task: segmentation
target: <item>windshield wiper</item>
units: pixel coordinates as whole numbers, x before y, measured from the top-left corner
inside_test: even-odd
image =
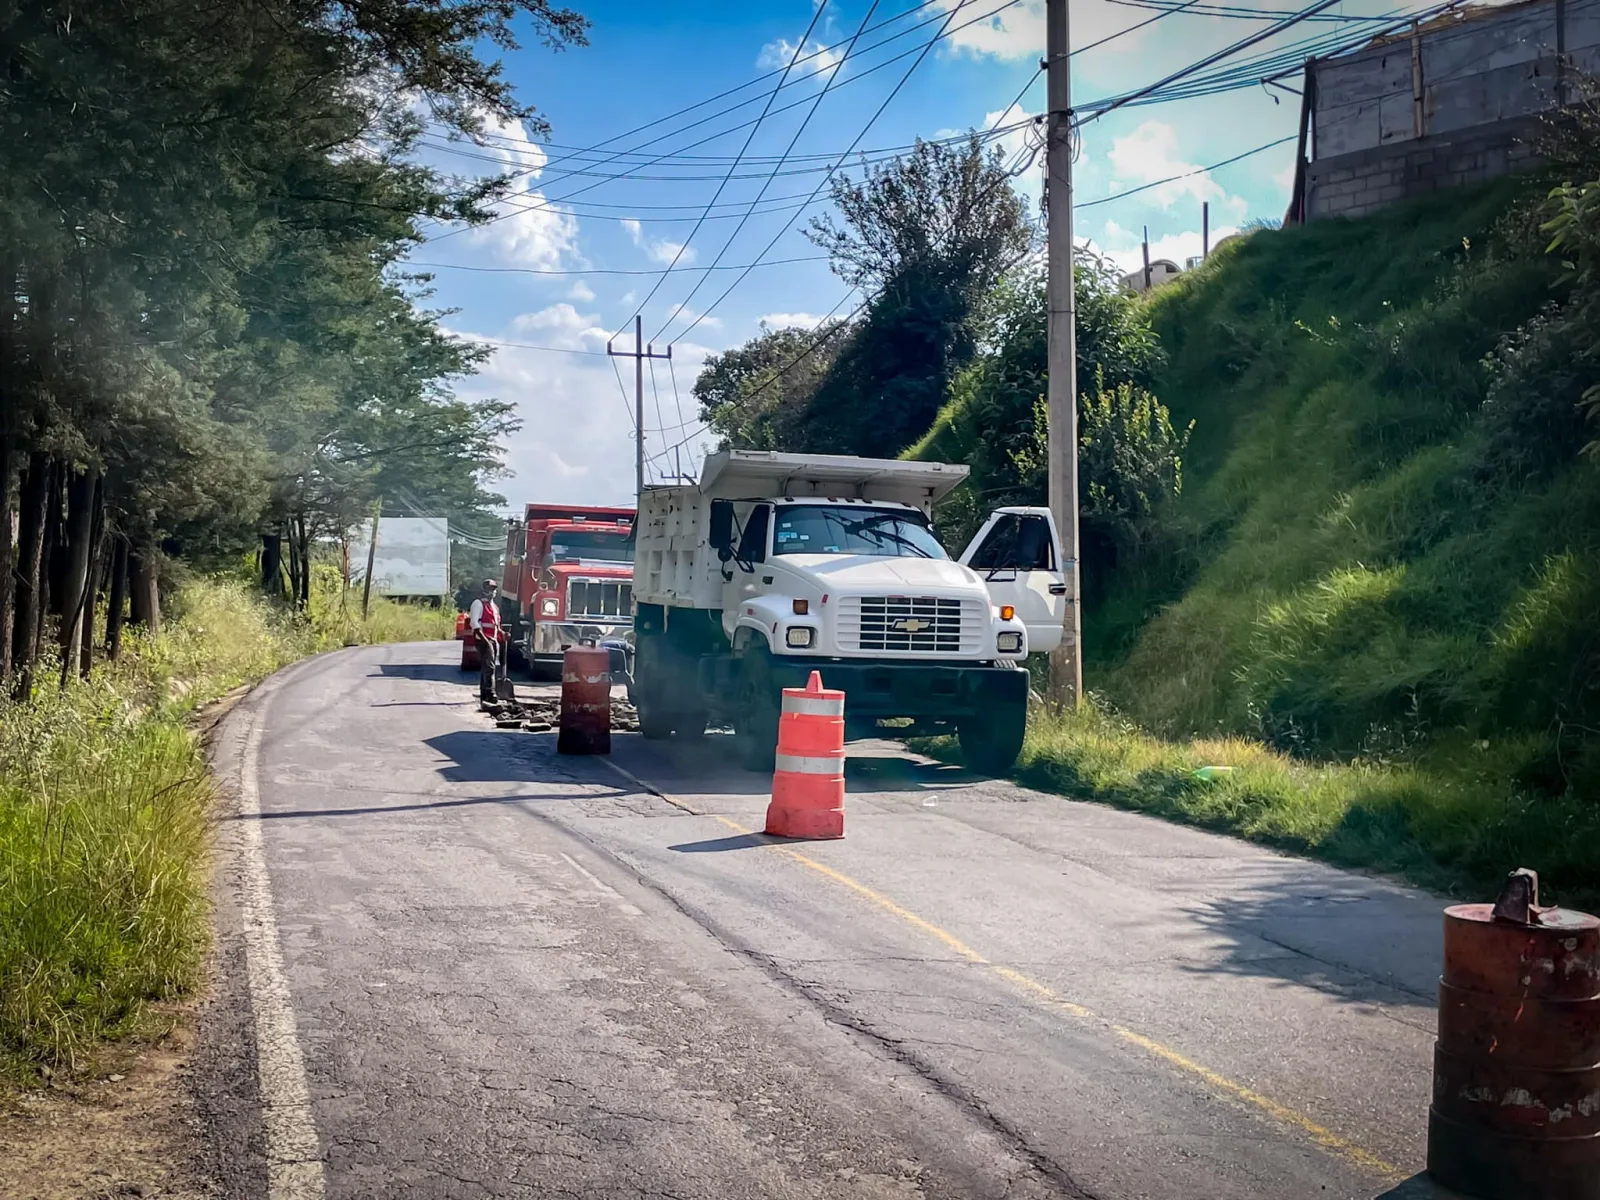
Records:
[[[914,556],[932,559],[933,555],[900,534],[872,527],[888,521],[898,522],[900,518],[892,514],[880,514],[846,525],[850,532],[869,536],[904,547],[912,551]]]

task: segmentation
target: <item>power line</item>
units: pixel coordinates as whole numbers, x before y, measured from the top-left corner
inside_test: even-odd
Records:
[[[850,157],[850,152],[861,143],[861,139],[865,138],[877,121],[883,114],[883,110],[887,109],[891,102],[896,97],[917,68],[921,66],[934,42],[938,42],[938,38],[934,38],[923,47],[922,51],[906,70],[906,74],[899,76],[899,81],[878,106],[871,118],[867,118],[867,124],[861,127],[861,133],[856,134],[843,154],[838,155],[838,160],[834,164],[834,170],[844,163],[846,158]],[[678,338],[688,338],[696,325],[698,325],[717,309],[718,304],[722,304],[744,280],[751,273],[747,269],[723,289],[723,293],[711,302],[706,311],[694,319],[682,333],[678,334]],[[774,246],[778,245],[778,240],[793,227],[795,220],[801,214],[795,212],[773,236],[760,253],[755,256],[755,261],[759,262],[769,254]],[[1037,74],[1029,76],[1014,100],[1008,103],[1000,116],[1000,120],[1005,120],[1007,114],[1021,102],[1022,96],[1026,96],[1028,90],[1034,83]],[[817,185],[811,192],[811,197],[806,200],[806,205],[810,205],[834,177],[834,171],[830,171],[819,180]],[[967,1],[963,0],[950,10],[949,18],[946,18],[946,24],[955,19],[955,15]],[[945,34],[942,28],[939,32],[939,37]],[[706,282],[706,278],[701,278],[701,283]]]
[[[844,62],[849,56],[857,42],[869,23],[879,4],[879,0],[873,0],[871,4],[847,47],[844,55],[834,68],[828,79],[816,97],[789,141],[783,156],[763,184],[754,201],[752,201],[733,231],[725,241],[712,264],[713,268],[720,263],[738,235],[742,231],[773,180],[777,177],[779,170],[795,147],[822,103],[832,89]],[[688,295],[672,312],[654,337],[660,338],[684,310],[710,277],[704,274],[695,284]],[[821,189],[822,183],[802,202],[797,211],[784,226],[784,232],[791,226],[798,213],[815,200]],[[947,23],[969,0],[959,0],[946,19]],[[904,77],[889,96],[891,100],[904,82]],[[690,330],[707,314],[703,313],[689,326]],[[832,177],[831,166],[823,179],[824,183]],[[852,148],[858,144],[865,131],[852,142]],[[850,153],[848,148],[841,157]],[[921,56],[915,61],[920,64]],[[758,254],[757,261],[763,256]],[[734,287],[739,282],[735,280]],[[715,303],[710,307],[715,308]],[[707,309],[708,314],[712,309]]]
[[[1074,211],[1108,203],[1167,184],[1220,169],[1262,152],[1297,140],[1299,135],[1290,135],[1246,151],[1205,167],[1200,167],[1132,188],[1106,197],[1074,204]]]
[[[847,86],[869,76],[901,59],[919,52],[922,47],[918,46],[891,57],[847,78],[840,86]],[[936,41],[956,33],[972,25],[990,19],[1022,0],[1005,0],[995,8],[936,36]],[[671,132],[653,137],[634,149],[661,141],[699,126],[744,106],[748,101],[723,110]],[[759,122],[746,122],[716,132],[669,153],[680,153],[746,128]],[[434,241],[443,240],[473,228],[478,228],[509,218],[527,210],[519,207],[513,207],[509,210],[475,226],[461,227],[440,235]],[[534,207],[547,208],[598,187],[608,180],[603,179]],[[769,115],[778,115],[807,102],[803,100],[772,110]],[[666,158],[669,154],[663,154],[641,165],[650,166]],[[859,57],[875,47],[868,47],[852,57]],[[518,174],[526,175],[533,172],[525,171]],[[931,20],[921,24],[932,24]]]
[[[705,212],[676,250],[672,260],[644,298],[630,315],[629,320],[640,314],[657,292],[682,257],[710,214],[710,205],[716,204],[738,164],[738,159],[718,185]],[[773,89],[761,113],[751,127],[739,154],[741,158],[748,149],[760,127],[770,111],[774,100],[825,10],[829,0],[821,0],[814,7],[811,22],[797,44],[778,86]]]
[[[606,268],[552,269],[509,267],[491,267],[416,261],[401,261],[392,265],[407,267],[418,267],[486,273],[506,273],[556,277],[580,275],[605,275],[638,276],[659,274],[655,269],[610,269]],[[801,263],[827,261],[827,255],[810,255],[748,264],[724,265],[713,268],[686,264],[675,269],[680,273],[710,270],[727,271]]]

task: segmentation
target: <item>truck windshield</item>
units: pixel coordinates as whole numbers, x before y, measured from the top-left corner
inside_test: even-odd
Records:
[[[871,556],[944,559],[948,557],[920,514],[904,511],[834,506],[783,506],[777,510],[773,544],[774,554],[845,554]]]
[[[548,562],[606,562],[629,563],[633,562],[633,548],[631,540],[625,534],[596,531],[560,530],[552,532]]]

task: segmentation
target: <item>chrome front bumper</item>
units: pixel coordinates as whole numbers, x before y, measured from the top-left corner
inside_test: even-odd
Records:
[[[591,641],[596,645],[606,640],[625,639],[632,642],[632,627],[630,621],[617,624],[546,622],[541,621],[534,624],[529,652],[532,657],[542,659],[559,659],[566,649]]]

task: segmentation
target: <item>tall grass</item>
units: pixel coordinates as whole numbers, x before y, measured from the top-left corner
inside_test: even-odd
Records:
[[[205,864],[212,785],[188,718],[198,706],[318,649],[369,641],[418,640],[450,635],[452,614],[375,600],[369,622],[360,622],[358,596],[341,608],[337,583],[319,576],[309,618],[298,618],[264,601],[240,581],[224,579],[188,582],[173,598],[171,619],[157,638],[129,635],[121,657],[63,691],[46,684],[27,704],[0,703],[0,1084],[27,1084],[46,1074],[76,1074],[92,1065],[97,1042],[146,1028],[150,1002],[177,996],[195,985],[206,943]]]

